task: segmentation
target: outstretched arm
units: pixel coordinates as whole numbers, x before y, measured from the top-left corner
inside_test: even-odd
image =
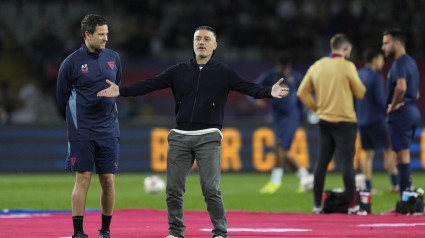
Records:
[[[281,87],[280,85],[284,78],[280,78],[279,81],[274,84],[271,91],[271,95],[275,98],[282,98],[288,95],[289,93],[289,88],[285,87]]]
[[[107,79],[106,82],[111,86],[105,89],[98,92],[97,95],[99,97],[118,97],[120,94],[119,88],[116,84],[112,82]]]

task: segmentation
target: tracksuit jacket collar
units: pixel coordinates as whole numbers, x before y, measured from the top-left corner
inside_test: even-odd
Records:
[[[196,60],[196,56],[194,51],[192,52],[193,58],[191,60],[192,63],[196,65],[198,65],[197,61]],[[205,66],[208,65],[213,58],[216,52],[214,49],[212,55],[210,59],[205,65]]]
[[[87,53],[87,55],[93,58],[98,58],[102,51],[103,50],[97,50],[94,52],[90,52],[84,42],[82,44],[82,48],[85,53]]]

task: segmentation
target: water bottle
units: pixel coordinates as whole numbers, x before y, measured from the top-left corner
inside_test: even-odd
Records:
[[[359,194],[359,198],[361,203],[366,204],[371,204],[371,195],[369,191],[360,191]]]
[[[410,192],[407,188],[404,192],[403,190],[402,197],[402,201],[407,202],[409,199],[411,194],[411,190]]]

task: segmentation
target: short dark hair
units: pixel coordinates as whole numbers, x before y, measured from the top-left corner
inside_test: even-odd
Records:
[[[373,59],[374,59],[380,55],[384,55],[383,54],[380,50],[373,49],[371,48],[367,48],[363,53],[363,60],[367,63],[371,63]]]
[[[286,66],[291,64],[291,58],[289,54],[285,52],[279,52],[277,56],[276,57],[276,63],[282,66]]]
[[[107,24],[107,20],[103,17],[99,15],[93,14],[87,14],[83,19],[81,22],[81,33],[84,40],[85,38],[85,33],[86,31],[91,34],[92,34],[95,32],[96,28],[96,26],[102,26]]]
[[[338,33],[331,38],[330,42],[330,46],[331,50],[340,50],[343,45],[346,44],[350,44],[351,46],[351,43],[345,34],[339,33]]]
[[[195,32],[199,30],[206,30],[212,32],[216,40],[217,40],[217,35],[215,29],[209,26],[202,26],[198,27],[195,31]]]
[[[384,37],[386,35],[391,35],[393,39],[398,40],[403,44],[401,45],[405,45],[406,43],[407,38],[406,35],[401,29],[397,28],[392,28],[394,29],[389,29],[384,31],[383,33]]]

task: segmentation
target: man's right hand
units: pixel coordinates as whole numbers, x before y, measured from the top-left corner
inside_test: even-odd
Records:
[[[110,87],[100,91],[97,94],[98,97],[118,97],[120,95],[119,88],[116,84],[112,82],[107,79],[106,82],[110,85],[111,85]]]

